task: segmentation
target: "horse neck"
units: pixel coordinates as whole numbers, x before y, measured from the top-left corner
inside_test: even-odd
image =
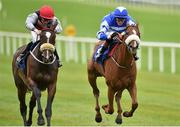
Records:
[[[119,44],[119,45],[114,54],[114,57],[117,61],[119,65],[124,66],[130,66],[132,64],[133,58],[132,53],[131,55],[127,48],[125,44]]]

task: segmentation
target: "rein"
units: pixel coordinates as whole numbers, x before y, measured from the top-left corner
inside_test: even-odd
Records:
[[[135,35],[133,34],[129,36],[129,37],[125,39],[124,44],[127,45],[129,44],[127,43],[131,42],[129,41],[135,38],[138,42],[139,43],[140,43],[140,39]],[[128,69],[133,65],[133,59],[131,62],[130,67],[125,66],[121,65],[117,62],[113,56],[112,54],[111,58],[113,61],[119,68]],[[124,41],[119,40],[121,41],[119,41],[120,43],[120,44]]]
[[[133,62],[133,59],[130,65],[130,67],[125,66],[121,65],[115,60],[113,56],[111,56],[111,58],[116,65],[120,68],[124,69],[128,69],[132,66]]]
[[[53,53],[53,61],[48,63],[46,63],[40,60],[33,54],[34,50],[36,49],[39,44],[39,42],[34,49],[33,50],[33,51],[30,51],[30,53],[34,59],[38,62],[42,64],[49,65],[54,63],[56,59],[56,57]]]

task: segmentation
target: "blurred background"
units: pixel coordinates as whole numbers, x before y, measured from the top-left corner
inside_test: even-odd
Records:
[[[90,125],[99,126],[115,126],[116,110],[112,116],[106,114],[101,110],[103,117],[103,122],[98,124],[94,121],[95,111],[95,100],[93,96],[92,90],[87,80],[86,64],[88,59],[90,59],[96,42],[96,33],[99,29],[100,24],[103,17],[114,10],[118,6],[124,6],[128,9],[129,13],[137,23],[139,23],[141,34],[141,46],[138,53],[140,57],[137,63],[138,69],[137,83],[139,106],[137,110],[132,118],[123,118],[123,125],[160,125],[180,125],[180,77],[180,56],[180,0],[15,0],[0,0],[0,101],[0,125],[17,125],[15,126],[23,125],[19,110],[19,105],[16,88],[12,76],[11,65],[13,54],[17,48],[31,41],[31,37],[30,33],[25,27],[25,22],[27,15],[37,10],[43,5],[46,4],[50,5],[54,8],[55,14],[61,21],[63,28],[63,32],[57,36],[56,47],[63,63],[63,67],[59,69],[58,81],[57,86],[57,90],[53,105],[52,125],[79,126],[86,126]],[[107,87],[102,77],[98,81],[98,86],[100,90],[100,104],[102,105],[107,103]],[[123,110],[128,110],[131,106],[131,100],[126,90],[124,92],[122,99],[122,106]],[[42,105],[45,109],[46,99],[46,92],[42,92]],[[37,112],[34,109],[33,125],[36,125]],[[30,92],[27,95],[27,104],[29,104]]]

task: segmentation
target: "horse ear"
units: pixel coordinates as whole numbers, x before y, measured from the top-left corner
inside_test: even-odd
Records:
[[[139,27],[139,21],[136,25],[138,32],[139,37],[141,37],[141,35]]]
[[[136,23],[137,28],[139,28],[139,22]]]

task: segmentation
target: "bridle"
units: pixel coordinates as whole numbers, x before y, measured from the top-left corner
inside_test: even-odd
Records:
[[[122,40],[124,41],[119,41],[120,46],[122,44],[126,45],[126,46],[128,50],[131,54],[136,53],[137,50],[139,46],[140,42],[140,35],[139,31],[132,28],[132,29],[131,31],[127,31],[131,28],[129,28],[130,26],[128,26],[126,30],[126,32],[124,32],[124,36]],[[127,66],[121,65],[117,62],[113,56],[111,56],[111,58],[116,65],[120,68],[126,69],[130,68],[133,64],[134,59],[132,59],[130,66]],[[136,27],[136,29],[139,29],[135,26],[133,26],[131,27]]]
[[[44,64],[49,65],[54,63],[56,59],[56,56],[54,54],[55,49],[54,45],[50,43],[50,41],[51,33],[47,31],[45,34],[45,35],[47,39],[45,43],[39,42],[33,50],[34,51],[30,51],[31,56],[38,62],[42,64]],[[47,53],[48,55],[50,50],[53,54],[52,53],[53,60],[49,62],[44,62],[44,61],[39,59],[34,53],[36,49],[39,50],[40,50],[41,54],[46,51],[47,51]],[[39,49],[36,48],[39,47]],[[43,42],[45,41],[44,39]],[[38,36],[40,36],[39,34]],[[41,42],[41,39],[40,40]]]

